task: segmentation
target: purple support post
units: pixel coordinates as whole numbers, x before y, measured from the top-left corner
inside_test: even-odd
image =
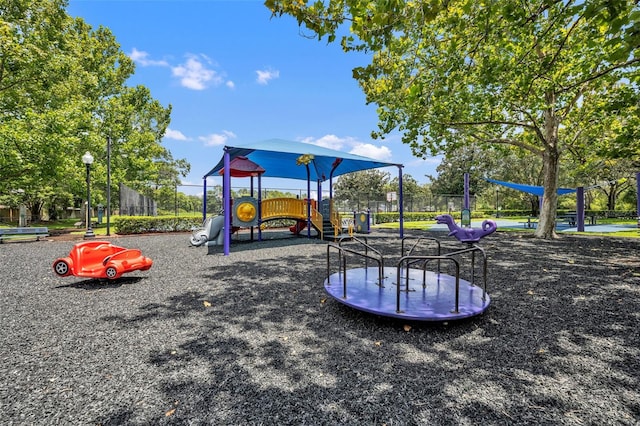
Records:
[[[262,223],[262,207],[261,205],[262,201],[261,180],[261,174],[259,174],[258,177],[258,219],[259,217],[258,224],[258,241],[262,241],[261,225]]]
[[[203,224],[206,219],[207,207],[207,180],[206,175],[203,179],[203,206],[202,210],[203,218]]]
[[[223,194],[224,224],[222,232],[224,232],[223,247],[224,255],[228,256],[230,252],[231,222],[231,207],[230,172],[230,155],[227,149],[225,149],[224,156],[224,161],[223,168],[224,166],[223,183]]]
[[[306,164],[307,178],[307,237],[310,238],[311,236],[311,204],[310,183],[310,171],[309,166],[310,165]]]
[[[253,197],[254,197],[254,175],[250,176],[250,196]],[[251,226],[250,229],[250,240],[253,241],[254,239],[254,226]]]
[[[399,184],[399,222],[400,234],[400,238],[403,238],[404,234],[403,223],[404,223],[403,218],[403,211],[404,213],[403,204],[403,200],[402,169],[403,165],[399,165],[398,167],[399,171],[399,180],[398,178]]]
[[[469,173],[464,173],[464,209],[469,210]]]
[[[578,232],[584,232],[585,230],[584,226],[585,226],[584,222],[585,210],[584,212],[585,207],[584,202],[584,187],[577,187],[576,197],[577,197],[576,213],[577,215],[576,219],[577,229]]]

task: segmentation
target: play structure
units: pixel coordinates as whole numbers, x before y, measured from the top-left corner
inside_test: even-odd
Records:
[[[449,235],[457,239],[456,246],[445,250],[444,244],[436,238],[402,237],[400,259],[393,268],[387,267],[388,262],[366,237],[346,237],[335,243],[329,243],[327,247],[327,274],[324,284],[326,292],[335,300],[352,308],[378,315],[416,321],[451,321],[475,316],[484,312],[490,306],[490,297],[486,290],[487,280],[487,257],[483,248],[478,245],[479,240],[497,230],[495,222],[488,220],[484,221],[481,230],[458,226],[450,215],[438,216],[438,223],[446,223],[451,231]],[[476,256],[480,257],[479,265],[476,264]],[[468,267],[468,273],[464,273],[464,267]]]
[[[345,233],[351,235],[355,233],[366,234],[370,233],[369,212],[354,213],[353,219],[346,219],[334,218],[329,225],[328,235],[324,235],[327,225],[317,208],[317,202],[313,200],[288,198],[278,198],[262,200],[258,209],[258,201],[252,197],[241,197],[234,203],[232,199],[233,212],[231,234],[243,227],[261,227],[266,222],[279,219],[290,220],[295,220],[294,224],[288,228],[293,235],[300,235],[311,225],[319,239],[336,240],[340,234]],[[224,237],[222,230],[224,226],[224,215],[218,215],[205,219],[202,228],[195,229],[190,237],[190,245],[197,246],[205,245],[210,246],[222,245]],[[311,222],[307,220],[307,207],[310,202]]]
[[[195,243],[200,242],[206,234],[208,240],[202,244],[211,247],[222,242],[224,255],[228,255],[232,232],[224,232],[224,229],[232,230],[235,226],[257,228],[259,241],[261,236],[262,223],[276,218],[291,219],[295,222],[290,231],[312,238],[312,229],[317,237],[332,241],[336,240],[344,230],[342,219],[338,211],[334,209],[332,183],[334,178],[344,174],[365,170],[392,166],[398,168],[398,183],[400,228],[400,238],[403,234],[402,164],[388,163],[373,159],[300,142],[273,139],[248,145],[238,146],[225,146],[223,156],[216,166],[205,175],[203,181],[203,198],[205,209],[203,213],[203,228],[198,230],[192,238]],[[261,200],[261,176],[305,180],[307,184],[307,197],[311,197],[311,183],[315,182],[317,206],[313,204],[312,200],[278,199],[282,201]],[[221,228],[210,228],[211,233],[205,233],[207,216],[206,209],[207,177],[222,176],[222,191],[224,223]],[[250,198],[256,201],[231,199],[231,177],[251,177],[251,191]],[[367,232],[355,219],[352,232]],[[328,198],[323,196],[322,185],[325,180],[329,182]],[[258,182],[257,198],[254,196],[253,185],[254,177]]]
[[[307,219],[307,207],[310,202],[311,219],[310,224],[322,239],[323,227],[322,217],[316,207],[316,200],[303,200],[292,198],[274,198],[260,201],[254,197],[245,196],[232,201],[232,221],[231,234],[242,228],[248,228],[259,227],[262,231],[262,224],[269,221],[281,219],[296,220],[295,224],[288,229],[294,234],[299,234],[309,226]],[[224,237],[222,230],[224,226],[224,215],[218,215],[205,220],[202,228],[194,231],[190,238],[190,243],[195,246],[205,245],[209,246],[222,245]]]
[[[345,226],[339,212],[333,207],[332,190],[328,199],[322,199],[321,181],[328,175],[330,181],[334,174],[388,165],[374,160],[330,150],[306,144],[287,142],[287,149],[304,147],[304,155],[286,151],[276,152],[258,150],[258,154],[268,153],[265,161],[275,162],[275,176],[284,171],[293,178],[299,178],[299,171],[304,169],[307,182],[307,194],[311,194],[310,183],[312,174],[317,176],[318,187],[317,192],[319,202],[313,199],[285,198],[261,199],[261,178],[268,170],[239,153],[244,152],[251,154],[252,150],[233,148],[237,150],[234,157],[229,153],[230,148],[226,147],[224,159],[208,175],[217,174],[223,176],[223,213],[217,217],[204,218],[202,228],[194,230],[190,238],[190,243],[195,246],[207,246],[209,255],[217,251],[211,248],[222,245],[227,256],[231,235],[241,228],[250,228],[252,241],[254,228],[258,230],[258,240],[262,240],[262,231],[266,222],[276,220],[289,220],[295,222],[288,228],[294,235],[304,235],[333,241],[346,230],[350,233],[369,233],[369,214],[355,214],[350,226]],[[251,177],[250,195],[231,199],[230,188],[230,177]],[[288,159],[295,163],[294,168],[284,167]],[[254,177],[258,182],[257,194],[254,194]],[[326,174],[318,172],[325,167],[329,167]],[[205,181],[205,207],[206,205],[206,179]],[[268,145],[279,145],[272,141]],[[346,171],[338,171],[341,166]]]
[[[140,249],[128,249],[114,245],[105,241],[86,241],[74,245],[68,256],[57,259],[53,262],[53,270],[59,277],[73,276],[101,279],[116,279],[127,273],[138,270],[144,271],[150,269],[153,263],[151,259],[142,255]]]

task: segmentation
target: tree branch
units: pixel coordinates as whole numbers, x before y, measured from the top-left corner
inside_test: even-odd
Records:
[[[511,145],[533,153],[537,155],[542,155],[542,150],[538,149],[531,145],[516,139],[504,138],[492,138],[486,139],[472,133],[469,133],[469,136],[483,143],[507,145]]]
[[[630,60],[623,63],[617,64],[603,70],[592,75],[581,81],[565,87],[563,87],[557,92],[559,93],[566,92],[597,79],[618,69],[624,68],[626,67],[640,62],[640,58],[634,58]]]
[[[537,129],[533,125],[525,123],[512,121],[504,121],[488,120],[483,121],[463,122],[454,122],[442,123],[442,124],[453,127],[462,126],[469,126],[492,125],[504,125],[520,127],[526,128],[534,130]]]

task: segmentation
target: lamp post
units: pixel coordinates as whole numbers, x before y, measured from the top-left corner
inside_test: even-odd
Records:
[[[84,239],[93,238],[95,237],[91,225],[91,212],[90,189],[90,167],[94,160],[94,158],[88,151],[82,156],[82,160],[86,167],[87,196],[87,227],[85,232]]]

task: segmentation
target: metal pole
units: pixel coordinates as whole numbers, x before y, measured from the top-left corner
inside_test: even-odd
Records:
[[[577,193],[576,198],[577,196],[576,213],[576,223],[578,232],[585,232],[584,217],[585,213],[584,208],[585,210],[584,197],[584,187],[577,187]]]
[[[87,226],[86,231],[84,237],[85,239],[90,238],[94,238],[95,235],[92,229],[91,222],[91,209],[90,186],[90,164],[86,164],[86,171],[87,193]]]
[[[206,207],[207,203],[207,184],[206,175],[203,179],[203,206],[202,210],[203,224],[206,219],[206,215],[207,209]]]
[[[107,138],[107,195],[106,193],[107,199],[106,224],[106,235],[110,237],[110,222],[111,200],[111,166],[110,162],[111,142],[111,138],[109,135]]]
[[[468,210],[470,208],[469,205],[469,173],[464,173],[464,206],[463,208]]]
[[[399,199],[399,237],[403,239],[404,233],[404,221],[403,214],[404,216],[403,197],[403,177],[402,166],[400,165],[398,169]],[[398,285],[399,287],[399,282]]]

